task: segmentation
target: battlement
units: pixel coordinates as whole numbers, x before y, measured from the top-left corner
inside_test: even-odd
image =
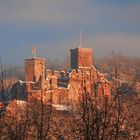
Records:
[[[47,69],[46,72],[46,80],[49,82],[46,82],[50,85],[48,86],[53,85],[53,87],[59,88],[57,87],[63,87],[67,88],[68,84],[69,79],[68,81],[68,79],[69,73],[66,73],[66,71],[61,70],[63,71],[55,70],[54,72],[49,69]]]

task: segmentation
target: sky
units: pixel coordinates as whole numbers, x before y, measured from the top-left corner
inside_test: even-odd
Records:
[[[48,60],[62,60],[70,55],[70,49],[74,48],[79,47],[79,33],[82,29],[82,41],[84,47],[89,47],[93,48],[94,52],[94,57],[99,58],[105,56],[111,52],[121,53],[127,56],[136,57],[140,57],[140,0],[0,0],[0,56],[4,63],[8,63],[21,65],[24,63],[24,59],[32,57],[31,50],[34,45],[37,49],[37,56],[44,57]]]

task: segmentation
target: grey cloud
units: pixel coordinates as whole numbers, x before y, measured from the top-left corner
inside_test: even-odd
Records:
[[[94,21],[106,17],[104,16],[111,17],[112,19],[121,20],[119,19],[134,22],[140,22],[140,5],[135,5],[122,7],[102,5],[100,2],[91,2],[92,4],[83,0],[54,0],[26,0],[22,1],[16,0],[9,1],[5,0],[7,2],[0,2],[0,21],[8,22],[25,23],[30,23],[34,24],[38,23],[45,24],[52,24],[56,25],[63,24],[76,24],[80,23],[87,24],[87,25]]]
[[[0,20],[3,21],[25,23],[41,23],[56,24],[60,24],[65,22],[70,23],[68,22],[84,21],[85,19],[82,11],[84,8],[84,2],[81,0],[73,1],[75,0],[68,1],[62,0],[56,1],[58,0],[52,1],[54,0],[27,0],[21,1],[15,0],[11,2],[13,3],[4,3],[4,5],[1,4],[0,9]],[[84,9],[87,10],[89,9]]]
[[[129,22],[130,23],[134,23],[135,22],[140,23],[140,5],[128,5],[130,6],[117,7],[112,11],[115,19],[121,21]]]
[[[113,51],[119,53],[125,54],[126,55],[131,56],[135,57],[133,56],[139,57],[140,47],[140,35],[133,35],[122,33],[119,33],[115,34],[107,34],[101,35],[101,34],[96,36],[93,41],[94,43],[95,56],[99,57],[100,56],[106,55],[110,52]],[[89,42],[91,42],[90,40]]]

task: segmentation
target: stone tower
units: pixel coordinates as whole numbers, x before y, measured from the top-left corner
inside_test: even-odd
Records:
[[[25,59],[25,81],[30,81],[35,82],[39,80],[40,76],[41,76],[41,77],[44,82],[45,76],[45,59],[43,58],[31,58],[29,59]]]
[[[91,68],[90,67],[93,63],[93,49],[91,48],[74,48],[76,49],[71,49],[71,69],[87,68]]]
[[[80,31],[80,43],[78,48],[72,49],[71,50],[71,69],[87,68],[91,68],[90,67],[93,63],[93,49],[91,48],[85,48],[83,47],[82,38],[82,31]]]

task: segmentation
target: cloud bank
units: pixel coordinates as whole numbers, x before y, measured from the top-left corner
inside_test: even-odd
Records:
[[[86,0],[88,1],[82,0],[52,0],[26,0],[22,1],[18,0],[13,0],[11,1],[5,0],[0,2],[0,21],[3,22],[11,22],[23,24],[27,23],[28,24],[51,24],[55,25],[66,24],[76,24],[80,23],[87,24],[87,25],[94,22],[94,21],[103,19],[104,18],[109,18],[116,21],[121,20],[121,21],[134,22],[139,22],[140,24],[140,5],[136,5],[120,6],[121,7],[114,5],[104,5],[101,3],[97,1],[92,0],[94,1]]]
[[[85,47],[90,47],[94,48],[95,57],[99,57],[107,54],[112,51],[125,53],[125,55],[134,56],[139,56],[140,48],[140,1],[134,0],[133,1],[127,0],[123,0],[113,1],[107,0],[102,2],[98,0],[14,0],[10,1],[8,0],[0,1],[0,29],[3,29],[0,33],[0,42],[1,44],[0,49],[2,53],[0,55],[6,60],[15,62],[18,57],[21,61],[26,57],[30,56],[30,51],[32,46],[32,42],[39,42],[40,46],[38,50],[38,55],[43,56],[49,59],[61,59],[68,55],[69,55],[69,49],[73,48],[78,47],[78,38],[79,30],[83,29],[85,33],[84,37],[84,41]],[[17,52],[25,52],[21,54]],[[6,54],[8,49],[8,55]]]

